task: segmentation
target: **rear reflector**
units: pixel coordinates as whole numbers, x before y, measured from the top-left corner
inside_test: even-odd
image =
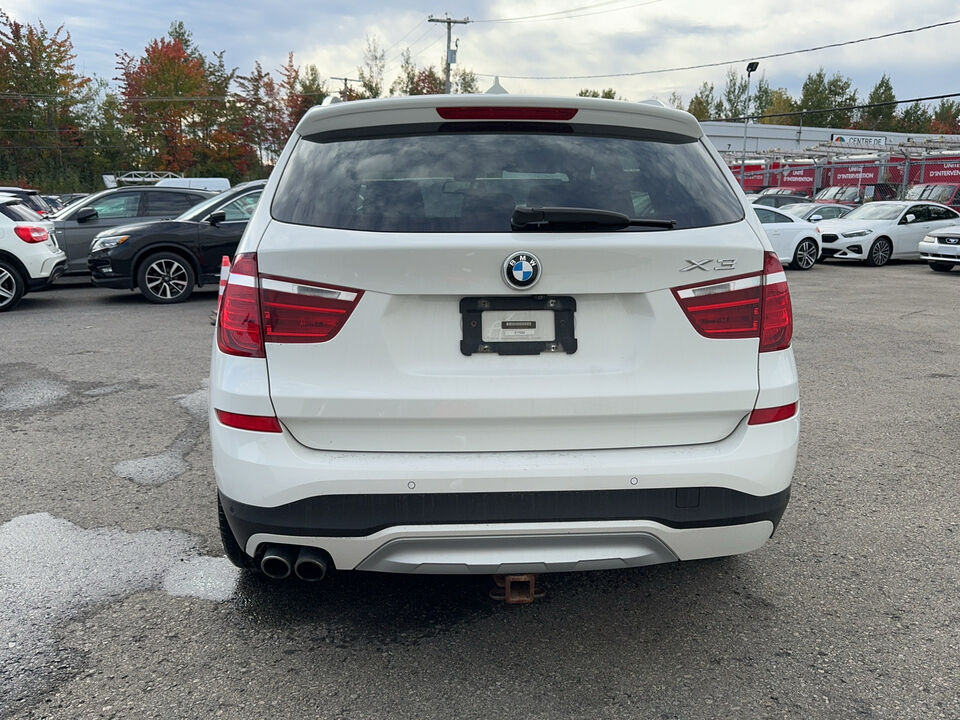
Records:
[[[41,243],[47,241],[49,234],[45,228],[37,226],[16,225],[13,232],[22,240],[27,243]]]
[[[760,338],[759,352],[767,352],[789,348],[792,332],[792,310],[784,272],[775,254],[767,251],[764,257],[764,268],[763,272],[725,278],[720,281],[711,281],[675,288],[672,291],[683,311],[697,332],[706,337],[716,339]]]
[[[797,402],[787,405],[771,408],[756,409],[752,412],[748,421],[748,425],[755,425],[771,423],[788,419],[796,415],[797,411]]]
[[[579,110],[575,108],[510,107],[440,107],[435,109],[440,117],[450,120],[527,120],[566,121],[572,119]]]
[[[225,426],[249,431],[275,433],[280,433],[282,430],[278,420],[275,416],[260,416],[241,414],[228,412],[218,409],[215,410],[218,421]]]

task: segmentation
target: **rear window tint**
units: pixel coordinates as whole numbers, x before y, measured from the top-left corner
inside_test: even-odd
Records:
[[[701,142],[671,135],[609,130],[557,124],[535,128],[512,125],[495,129],[465,123],[423,128],[367,129],[306,137],[299,140],[283,173],[272,207],[273,218],[284,222],[332,228],[392,232],[510,232],[510,218],[515,206],[592,208],[617,211],[633,217],[676,220],[676,228],[702,227],[740,221],[744,211],[717,166]]]

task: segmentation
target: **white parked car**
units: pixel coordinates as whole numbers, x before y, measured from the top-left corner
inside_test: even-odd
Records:
[[[816,223],[822,220],[839,218],[843,217],[851,211],[855,207],[833,203],[830,204],[809,202],[810,203],[799,203],[782,206],[779,210],[807,221]]]
[[[46,286],[62,274],[66,266],[66,255],[58,246],[52,222],[44,220],[24,204],[20,198],[0,193],[0,312],[11,310],[18,304],[25,293]]]
[[[816,225],[786,213],[768,207],[754,204],[753,207],[781,263],[799,270],[809,270],[816,264],[821,252],[820,230]]]
[[[928,263],[931,269],[938,272],[948,272],[960,263],[960,225],[952,225],[932,231],[921,240],[918,247],[921,258]]]
[[[528,573],[616,568],[743,553],[758,548],[770,538],[788,502],[799,431],[790,299],[783,267],[729,172],[692,115],[667,108],[597,99],[448,95],[355,101],[313,108],[298,122],[243,236],[224,292],[212,355],[210,426],[224,549],[234,563],[279,578],[321,579],[328,568],[414,573]]]
[[[841,219],[826,220],[819,224],[822,233],[823,256],[865,261],[869,266],[884,266],[891,259],[919,259],[918,244],[924,236],[937,229],[960,222],[960,214],[945,206],[934,203],[903,201],[879,201],[869,203],[856,208]]]

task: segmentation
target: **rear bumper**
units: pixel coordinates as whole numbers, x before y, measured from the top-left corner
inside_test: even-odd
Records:
[[[329,553],[337,568],[420,573],[542,572],[615,568],[743,553],[760,547],[772,534],[788,504],[800,423],[796,417],[769,425],[749,426],[744,422],[728,439],[702,446],[569,452],[505,453],[348,453],[310,450],[298,445],[287,433],[252,433],[211,423],[214,463],[223,510],[239,545],[253,558],[273,543],[317,547]]]

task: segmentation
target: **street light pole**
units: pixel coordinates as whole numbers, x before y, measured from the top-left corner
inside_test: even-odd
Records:
[[[744,189],[745,165],[747,138],[747,134],[750,91],[750,80],[752,72],[756,71],[759,65],[759,61],[752,61],[747,64],[746,70],[747,72],[747,88],[745,104],[743,146],[740,171],[740,180],[741,188]]]

